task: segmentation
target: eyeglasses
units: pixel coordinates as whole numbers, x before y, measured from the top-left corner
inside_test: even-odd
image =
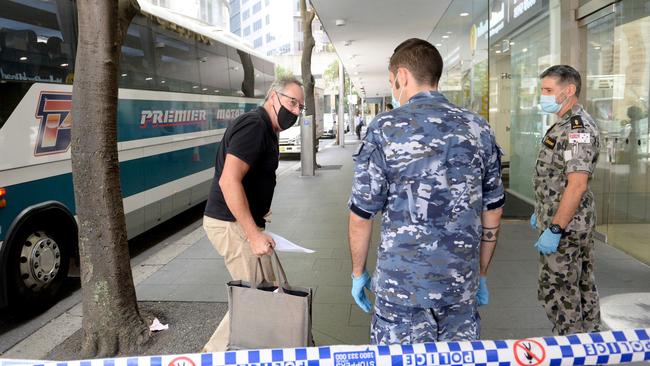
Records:
[[[278,94],[287,98],[290,100],[290,106],[293,108],[299,107],[300,112],[302,113],[305,109],[305,105],[299,103],[299,101],[295,98],[278,91],[276,91]]]

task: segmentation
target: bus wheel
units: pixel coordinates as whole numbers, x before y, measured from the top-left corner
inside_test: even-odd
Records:
[[[70,250],[63,240],[64,236],[59,235],[57,231],[47,228],[26,227],[15,239],[13,250],[11,274],[9,281],[13,286],[10,302],[24,309],[39,311],[45,309],[54,301],[63,281],[67,277],[70,255]]]

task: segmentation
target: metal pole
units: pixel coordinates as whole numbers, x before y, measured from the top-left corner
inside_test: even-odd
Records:
[[[344,79],[344,68],[342,63],[339,59],[339,94],[338,117],[338,128],[339,144],[341,147],[345,147],[345,132],[344,109],[344,100],[345,96]]]
[[[302,117],[300,122],[301,154],[301,176],[315,176],[314,157],[314,148],[313,129],[315,128],[314,123],[314,116],[311,115]]]

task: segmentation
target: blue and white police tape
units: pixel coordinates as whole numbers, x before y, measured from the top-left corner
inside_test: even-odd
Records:
[[[376,346],[335,346],[282,349],[247,350],[200,354],[136,357],[63,362],[43,361],[0,360],[0,366],[20,366],[24,365],[41,366],[228,366],[232,365],[279,366],[382,366],[387,365],[406,366],[453,365],[496,366],[519,365],[535,366],[540,365],[595,365],[618,364],[650,360],[650,328],[570,335],[566,336],[530,338],[521,340],[446,342],[406,345]]]

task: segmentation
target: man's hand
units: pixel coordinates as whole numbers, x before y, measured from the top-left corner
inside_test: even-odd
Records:
[[[530,225],[533,230],[536,230],[537,228],[537,217],[535,213],[533,213],[530,218]]]
[[[273,239],[268,235],[267,235],[262,232],[257,232],[247,237],[251,248],[251,252],[255,255],[259,257],[266,255],[270,255],[275,247],[275,243]]]
[[[479,286],[477,294],[477,302],[478,306],[487,305],[489,302],[489,292],[487,286],[487,277],[483,276],[480,276],[479,281]]]
[[[542,234],[539,238],[535,245],[535,246],[540,253],[546,255],[551,254],[556,252],[561,238],[562,234],[554,234],[548,227]]]
[[[367,271],[364,271],[361,276],[357,277],[352,276],[352,288],[351,292],[352,296],[357,304],[364,312],[369,313],[372,306],[365,293],[365,289],[370,290],[370,277]]]

